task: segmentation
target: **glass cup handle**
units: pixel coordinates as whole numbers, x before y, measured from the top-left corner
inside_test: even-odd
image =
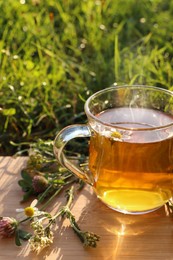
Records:
[[[88,184],[92,185],[92,181],[89,175],[89,172],[84,172],[78,167],[69,160],[63,152],[64,148],[69,141],[75,138],[82,137],[89,137],[91,136],[91,132],[89,126],[85,125],[71,125],[67,127],[66,127],[59,132],[55,138],[53,147],[55,156],[57,160],[58,160],[60,164],[72,172],[78,177]]]

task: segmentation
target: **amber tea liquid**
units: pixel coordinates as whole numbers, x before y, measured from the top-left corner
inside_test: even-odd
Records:
[[[172,197],[173,191],[173,134],[170,129],[166,128],[153,130],[153,127],[158,127],[173,123],[173,117],[162,112],[156,110],[144,108],[126,108],[115,108],[104,111],[96,116],[104,123],[100,126],[96,125],[94,129],[94,134],[91,138],[90,143],[90,152],[89,167],[94,177],[94,187],[98,197],[106,204],[110,207],[124,213],[133,213],[137,212],[137,214],[151,211],[156,209],[163,205]],[[124,130],[115,126],[129,128]],[[103,125],[111,123],[112,127]],[[142,129],[139,132],[137,129]],[[145,131],[142,130],[144,127]]]

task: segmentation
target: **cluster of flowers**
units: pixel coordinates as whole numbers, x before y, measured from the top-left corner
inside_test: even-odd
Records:
[[[70,210],[70,206],[72,202],[73,198],[73,191],[74,187],[73,186],[68,190],[67,195],[68,199],[66,205],[60,208],[57,213],[53,216],[49,213],[45,211],[41,211],[37,208],[38,200],[36,199],[32,202],[30,206],[23,209],[17,209],[18,215],[17,213],[16,219],[7,217],[0,217],[0,237],[5,238],[15,236],[16,245],[20,246],[21,244],[20,240],[28,240],[29,244],[31,250],[36,252],[37,254],[46,247],[50,246],[53,242],[54,237],[53,233],[51,229],[54,224],[56,223],[56,219],[60,216],[65,217],[70,220],[70,224],[74,231],[85,246],[96,247],[97,243],[99,240],[99,236],[93,233],[86,231],[85,232],[80,229],[75,219]],[[29,220],[30,221],[30,225],[33,230],[33,234],[32,234],[20,229],[22,223]]]
[[[17,238],[20,239],[26,240],[26,237],[27,238],[31,249],[32,250],[38,253],[44,248],[51,245],[53,242],[53,233],[51,230],[52,216],[48,213],[44,211],[39,211],[37,207],[36,206],[38,202],[38,200],[34,200],[29,207],[27,207],[23,209],[15,209],[18,213],[16,217],[16,219],[8,217],[1,217],[0,220],[0,237],[2,238],[6,238],[14,236],[19,234],[21,235]],[[30,220],[31,226],[33,230],[33,236],[29,233],[25,232],[20,232],[18,233],[20,225],[24,222]],[[45,223],[45,220],[48,220],[48,223]],[[27,237],[26,236],[27,233]]]
[[[0,217],[0,237],[3,238],[9,237],[13,236],[17,227],[18,223],[16,220],[16,219],[8,217]]]
[[[37,198],[27,208],[16,209],[17,213],[15,219],[10,217],[0,217],[0,238],[6,238],[14,236],[16,245],[21,247],[23,239],[29,242],[30,249],[38,253],[43,249],[53,243],[54,236],[52,231],[52,227],[60,216],[68,219],[72,228],[83,244],[90,247],[96,247],[99,236],[90,232],[82,231],[79,227],[70,209],[74,196],[74,186],[78,190],[82,189],[83,183],[71,173],[67,172],[67,170],[59,166],[55,160],[53,154],[51,157],[52,143],[44,144],[46,143],[41,141],[37,143],[36,151],[31,153],[26,167],[21,172],[22,179],[18,182],[24,193],[22,201],[27,201],[31,196],[35,196]],[[56,214],[52,215],[44,210],[51,201],[64,189],[67,199],[66,204],[57,210]],[[31,233],[24,230],[22,224],[29,221],[31,229]],[[49,156],[44,155],[46,150]],[[41,207],[38,208],[39,204]]]

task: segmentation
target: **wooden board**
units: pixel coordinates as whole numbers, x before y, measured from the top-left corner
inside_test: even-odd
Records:
[[[112,260],[154,260],[173,259],[173,217],[168,216],[165,206],[152,213],[138,216],[126,215],[115,212],[107,207],[98,200],[90,187],[87,185],[74,202],[72,210],[79,224],[83,230],[88,230],[97,233],[100,237],[100,241],[96,249],[92,248],[84,248],[83,246],[69,226],[68,220],[61,221],[56,228],[55,236],[53,245],[42,252],[38,255],[30,251],[26,243],[21,247],[16,246],[13,239],[0,239],[0,259],[4,260],[19,259],[26,259],[65,260],[84,260],[88,259]],[[20,170],[25,165],[27,158],[19,157],[15,159],[10,157],[0,157],[0,216],[16,216],[15,209],[24,206],[20,204],[22,192],[17,183],[20,177]],[[58,207],[61,204],[63,197],[54,202],[50,207],[54,213]]]

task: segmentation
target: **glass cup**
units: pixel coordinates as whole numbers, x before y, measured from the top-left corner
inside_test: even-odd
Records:
[[[85,105],[85,110],[88,120],[88,124],[78,125],[72,125],[65,128],[56,136],[54,143],[54,150],[55,156],[61,164],[80,178],[92,186],[98,198],[109,207],[119,212],[131,214],[141,214],[153,211],[161,207],[172,197],[173,191],[173,93],[167,90],[154,87],[137,85],[139,86],[114,86],[100,91],[90,96]],[[72,139],[79,137],[90,137],[88,170],[84,171],[74,164],[68,159],[63,151],[66,144]]]

